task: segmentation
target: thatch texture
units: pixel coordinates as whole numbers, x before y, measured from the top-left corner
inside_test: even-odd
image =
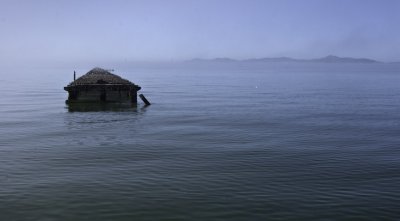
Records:
[[[94,68],[87,73],[69,84],[68,86],[85,85],[105,84],[132,85],[133,83],[128,80],[122,78],[117,75],[113,74],[106,70],[101,68]]]

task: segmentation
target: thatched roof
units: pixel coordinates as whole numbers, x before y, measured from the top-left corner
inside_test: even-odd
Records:
[[[82,85],[107,84],[116,84],[121,85],[119,84],[128,85],[132,85],[133,83],[128,80],[124,79],[117,75],[113,74],[106,70],[101,68],[96,67],[91,70],[87,73],[69,84],[68,86]]]

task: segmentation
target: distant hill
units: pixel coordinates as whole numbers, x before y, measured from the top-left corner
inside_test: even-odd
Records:
[[[377,63],[378,61],[370,59],[364,58],[359,58],[343,57],[339,57],[331,55],[321,58],[309,60],[313,62],[334,63]]]
[[[296,59],[287,57],[277,57],[275,58],[262,58],[254,59],[250,59],[242,60],[245,62],[301,62],[305,60]]]
[[[228,62],[232,63],[233,62],[260,62],[258,63],[266,62],[264,63],[271,62],[303,62],[324,63],[379,63],[379,61],[374,60],[366,58],[358,58],[344,57],[340,57],[332,55],[330,55],[325,57],[313,59],[298,59],[287,57],[283,57],[261,58],[249,59],[241,60],[237,60],[229,58],[224,58],[204,59],[200,59],[198,58],[187,61],[190,62],[219,62],[223,63]]]

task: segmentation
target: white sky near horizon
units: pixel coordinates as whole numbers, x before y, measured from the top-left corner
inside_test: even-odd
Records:
[[[400,61],[400,1],[392,0],[233,0],[146,0],[81,1],[73,0],[52,1],[48,0],[0,0],[0,64],[11,64],[45,62],[91,62],[106,61],[110,62],[133,61],[175,61],[198,58],[228,57],[238,59],[285,56],[297,58],[315,58],[332,54],[347,57],[365,57],[383,61]]]

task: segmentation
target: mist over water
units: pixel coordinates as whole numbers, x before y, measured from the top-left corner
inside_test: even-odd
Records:
[[[267,220],[338,220],[351,219],[374,220],[399,220],[398,206],[400,202],[400,137],[400,66],[396,64],[378,64],[236,63],[179,63],[160,66],[114,67],[115,73],[141,86],[141,91],[153,104],[147,107],[140,103],[134,108],[112,108],[72,109],[65,104],[67,94],[62,88],[72,80],[73,69],[46,68],[1,70],[0,95],[0,220]],[[89,69],[78,70],[78,75],[84,74]]]

